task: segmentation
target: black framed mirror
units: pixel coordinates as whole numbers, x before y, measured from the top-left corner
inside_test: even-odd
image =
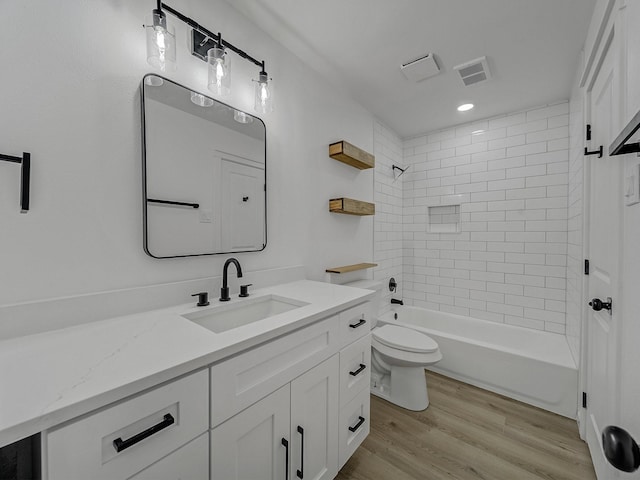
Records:
[[[155,74],[147,74],[142,81],[142,103],[144,251],[153,258],[167,258],[260,251],[266,247],[267,239],[266,206],[266,127],[261,119]]]

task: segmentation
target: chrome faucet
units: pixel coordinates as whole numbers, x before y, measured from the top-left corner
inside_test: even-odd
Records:
[[[221,290],[221,295],[219,299],[221,301],[230,301],[228,282],[228,269],[229,265],[233,263],[235,265],[237,272],[237,277],[240,278],[243,276],[241,266],[238,260],[234,258],[230,258],[226,260],[223,269],[223,284]]]
[[[393,304],[404,305],[403,300],[400,299],[400,300],[392,298],[391,300],[391,304]]]

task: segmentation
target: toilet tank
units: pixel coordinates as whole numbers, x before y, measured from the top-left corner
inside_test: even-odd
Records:
[[[372,306],[373,317],[372,322],[372,328],[376,326],[380,309],[380,303],[382,296],[383,289],[384,283],[378,280],[359,280],[351,282],[343,284],[346,286],[376,291],[376,296],[371,300]]]

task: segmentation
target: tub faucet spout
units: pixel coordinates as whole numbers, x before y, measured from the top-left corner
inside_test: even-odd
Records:
[[[392,298],[391,300],[391,304],[393,304],[404,305],[403,300],[400,300]]]

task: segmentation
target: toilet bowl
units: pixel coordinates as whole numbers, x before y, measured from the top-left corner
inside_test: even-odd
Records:
[[[415,411],[425,410],[429,404],[428,392],[424,370],[426,366],[432,365],[442,359],[442,355],[436,342],[426,335],[408,328],[392,325],[377,326],[372,332],[372,374],[371,389],[372,393],[404,408]]]
[[[421,411],[427,408],[429,404],[427,385],[424,368],[443,359],[436,341],[424,334],[408,328],[394,325],[386,325],[378,326],[377,318],[373,318],[372,349],[371,393],[404,408],[415,411]],[[374,317],[379,310],[379,300],[382,295],[383,283],[369,280],[347,283],[347,285],[370,290],[375,290],[378,294],[373,303]]]

